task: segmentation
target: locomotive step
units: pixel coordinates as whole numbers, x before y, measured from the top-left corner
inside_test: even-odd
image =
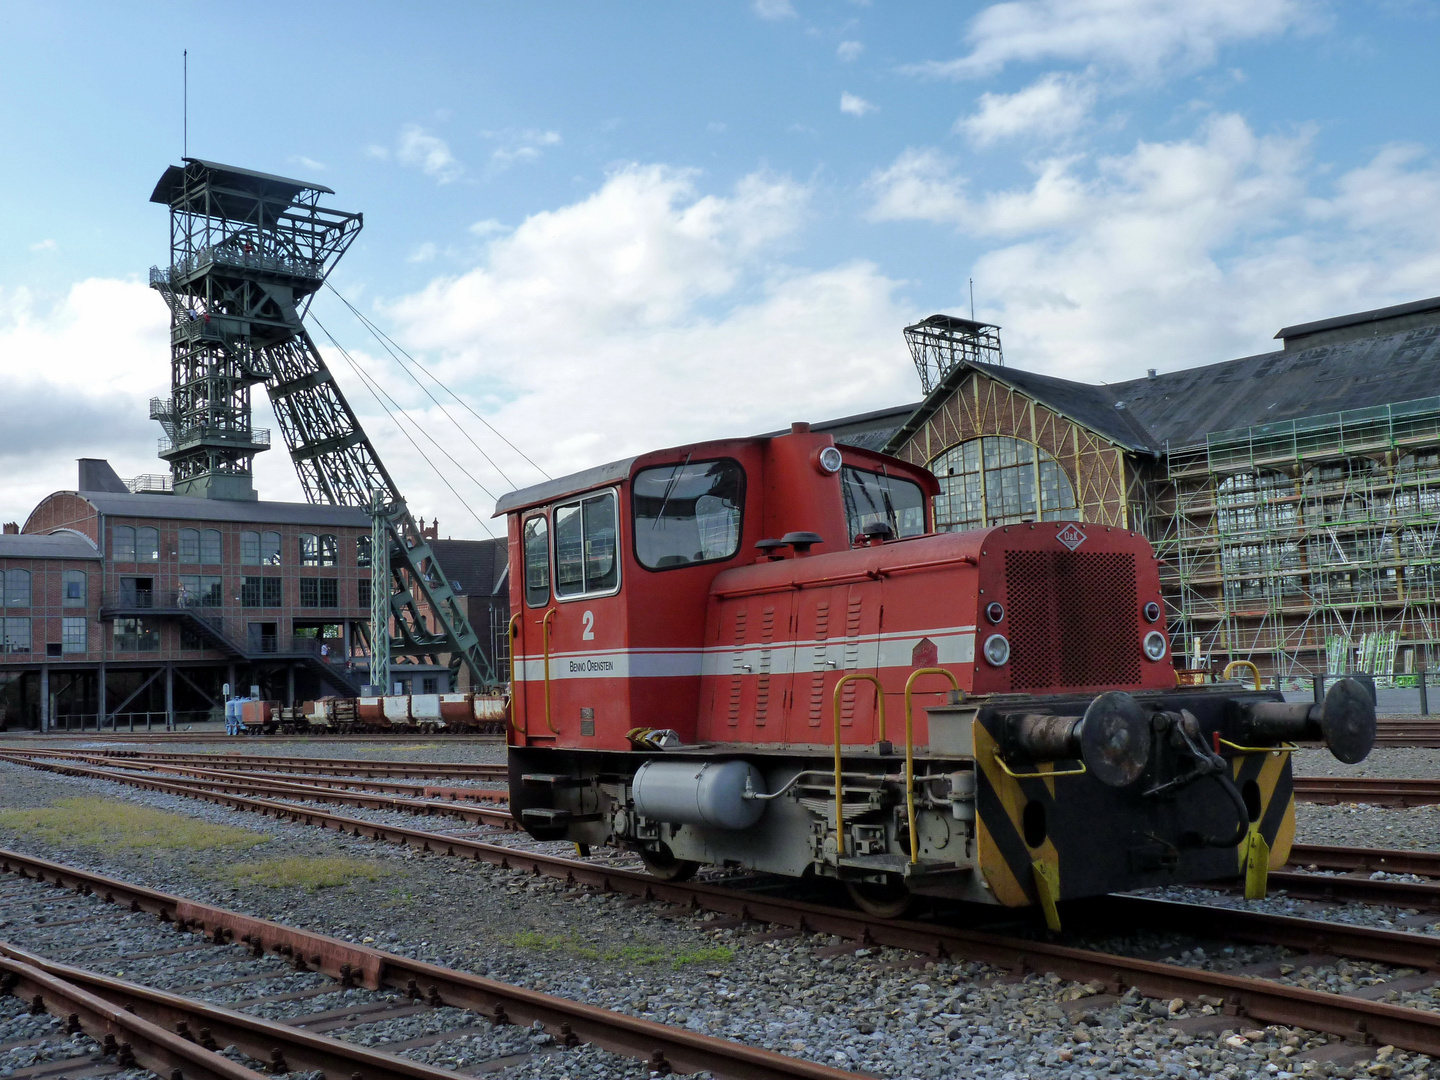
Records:
[[[885,854],[869,855],[848,855],[840,857],[838,865],[844,868],[856,869],[868,872],[882,872],[909,878],[925,877],[932,880],[944,876],[959,876],[972,874],[973,868],[955,866],[953,862],[921,859],[918,863],[912,863],[907,855]]]
[[[592,778],[586,777],[579,777],[566,774],[531,773],[522,775],[522,783],[531,786],[540,786],[549,787],[553,789],[583,787],[590,786],[593,782]]]
[[[557,827],[575,823],[582,823],[602,820],[600,814],[575,814],[568,809],[545,808],[527,808],[522,811],[522,820],[528,825],[539,827]]]

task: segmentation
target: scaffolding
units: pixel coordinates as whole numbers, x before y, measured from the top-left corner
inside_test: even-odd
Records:
[[[1162,568],[1176,653],[1197,668],[1239,658],[1254,660],[1269,675],[1291,678],[1331,671],[1366,671],[1387,678],[1430,665],[1440,641],[1440,396],[1211,434],[1204,445],[1170,449],[1147,488],[1147,518]]]

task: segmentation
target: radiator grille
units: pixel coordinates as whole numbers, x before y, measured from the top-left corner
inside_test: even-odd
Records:
[[[1137,602],[1134,555],[1115,553],[1083,553],[1064,551],[1014,551],[1006,553],[1007,619],[1011,656],[1009,667],[1012,690],[1041,690],[1060,687],[1088,687],[1139,684],[1141,676],[1140,646],[1137,637]]]

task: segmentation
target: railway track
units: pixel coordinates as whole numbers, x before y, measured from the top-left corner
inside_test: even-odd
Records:
[[[1132,987],[1149,998],[1222,1001],[1233,1026],[1241,1022],[1290,1025],[1352,1038],[1359,1033],[1405,1049],[1440,1056],[1440,1013],[1357,997],[1316,991],[1251,976],[1212,971],[934,923],[883,920],[848,910],[702,882],[670,883],[645,874],[452,835],[343,816],[305,807],[192,786],[189,782],[115,773],[49,760],[35,760],[36,768],[116,780],[372,839],[408,845],[432,853],[472,859],[562,880],[571,886],[615,892],[694,911],[711,911],[730,921],[728,925],[767,924],[798,933],[823,933],[866,946],[889,946],[932,957],[979,961],[1015,972],[1044,972],[1080,982],[1097,982],[1118,996]],[[1173,929],[1176,922],[1235,940],[1284,945],[1305,954],[1361,959],[1419,969],[1418,986],[1429,986],[1440,978],[1440,937],[1230,909],[1126,897],[1108,897],[1101,905],[1120,913],[1118,925],[1164,924]]]
[[[101,753],[80,748],[52,749],[22,747],[10,749],[0,743],[0,751],[61,758],[104,756],[109,758],[191,765],[213,768],[233,766],[249,767],[257,771],[353,776],[372,778],[400,777],[506,781],[509,769],[505,763],[442,763],[381,760],[241,755],[233,754],[168,753],[118,750]]]
[[[1412,716],[1400,717],[1380,717],[1377,726],[1376,746],[1428,748],[1440,748],[1440,718]]]
[[[507,810],[467,800],[413,799],[269,779],[255,779],[222,771],[99,758],[94,765],[69,764],[73,759],[36,758],[22,753],[0,751],[0,760],[40,767],[48,766],[76,775],[115,780],[172,794],[194,794],[198,791],[231,795],[262,795],[300,801],[340,804],[375,810],[387,810],[427,816],[439,815],[502,828],[514,828],[514,822]],[[154,774],[166,774],[169,779],[159,780]]]
[[[1362,803],[1387,806],[1408,807],[1440,803],[1440,780],[1342,777],[1298,777],[1294,778],[1296,797],[1302,800],[1321,804]]]
[[[426,816],[446,816],[516,832],[519,828],[503,805],[504,793],[495,789],[431,787],[360,778],[307,777],[304,782],[281,781],[259,772],[245,773],[193,768],[164,761],[79,753],[51,752],[41,755],[0,751],[0,759],[27,765],[39,759],[69,764],[71,774],[130,783],[169,794],[195,795],[199,792],[305,802],[319,802]],[[1372,852],[1361,849],[1314,848],[1296,844],[1290,863],[1327,873],[1296,869],[1273,871],[1269,877],[1270,886],[1298,899],[1327,903],[1370,903],[1427,912],[1440,911],[1440,881],[1418,882],[1371,876],[1376,869],[1390,875],[1409,874],[1440,879],[1440,856],[1400,852]],[[169,774],[168,779],[146,783],[132,773],[113,771],[117,769]],[[360,794],[356,788],[378,788],[386,792],[400,791],[409,797]],[[488,805],[470,805],[457,801],[488,798],[496,801]]]
[[[249,999],[250,1004],[321,997],[352,988],[383,992],[378,1000],[358,1005],[351,994],[340,1009],[324,1009],[278,1022],[61,963],[0,942],[0,988],[26,996],[33,1008],[54,1011],[132,1067],[136,1062],[161,1074],[215,1080],[257,1080],[259,1074],[214,1052],[221,1045],[232,1045],[271,1073],[318,1069],[330,1080],[441,1080],[455,1073],[332,1038],[311,1029],[336,1031],[415,1011],[444,1007],[460,1009],[487,1026],[541,1025],[562,1048],[583,1042],[648,1062],[652,1071],[710,1072],[718,1076],[770,1080],[842,1080],[855,1074],[798,1058],[657,1023],[283,925],[24,854],[0,849],[0,871],[93,897],[86,922],[94,933],[111,914],[149,912],[180,934],[193,935],[149,956],[172,954],[186,962],[197,952],[226,948],[248,962],[269,959],[271,971],[199,985],[197,991],[309,972],[304,990]],[[472,1026],[435,1033],[390,1049],[433,1044],[471,1034]],[[187,969],[204,969],[216,961],[204,958]],[[145,957],[134,953],[124,959],[128,966]]]

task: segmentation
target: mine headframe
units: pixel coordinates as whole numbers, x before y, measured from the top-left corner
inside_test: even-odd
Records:
[[[389,640],[371,652],[434,663],[441,652],[468,666],[476,687],[496,687],[497,679],[447,578],[306,329],[302,319],[314,295],[362,227],[362,215],[321,205],[329,187],[187,157],[182,165],[167,167],[150,199],[170,209],[171,257],[168,268],[151,267],[150,283],[166,301],[171,313],[172,397],[151,400],[151,416],[162,424],[161,456],[171,464],[176,494],[253,500],[253,456],[269,447],[269,432],[252,430],[250,387],[263,382],[308,501],[354,507],[374,513],[389,550],[371,553],[376,568],[389,567]],[[372,575],[372,593],[382,589],[384,569]]]
[[[962,362],[978,362],[1002,367],[1004,362],[999,333],[1000,327],[942,314],[936,314],[905,328],[903,332],[926,395]]]

